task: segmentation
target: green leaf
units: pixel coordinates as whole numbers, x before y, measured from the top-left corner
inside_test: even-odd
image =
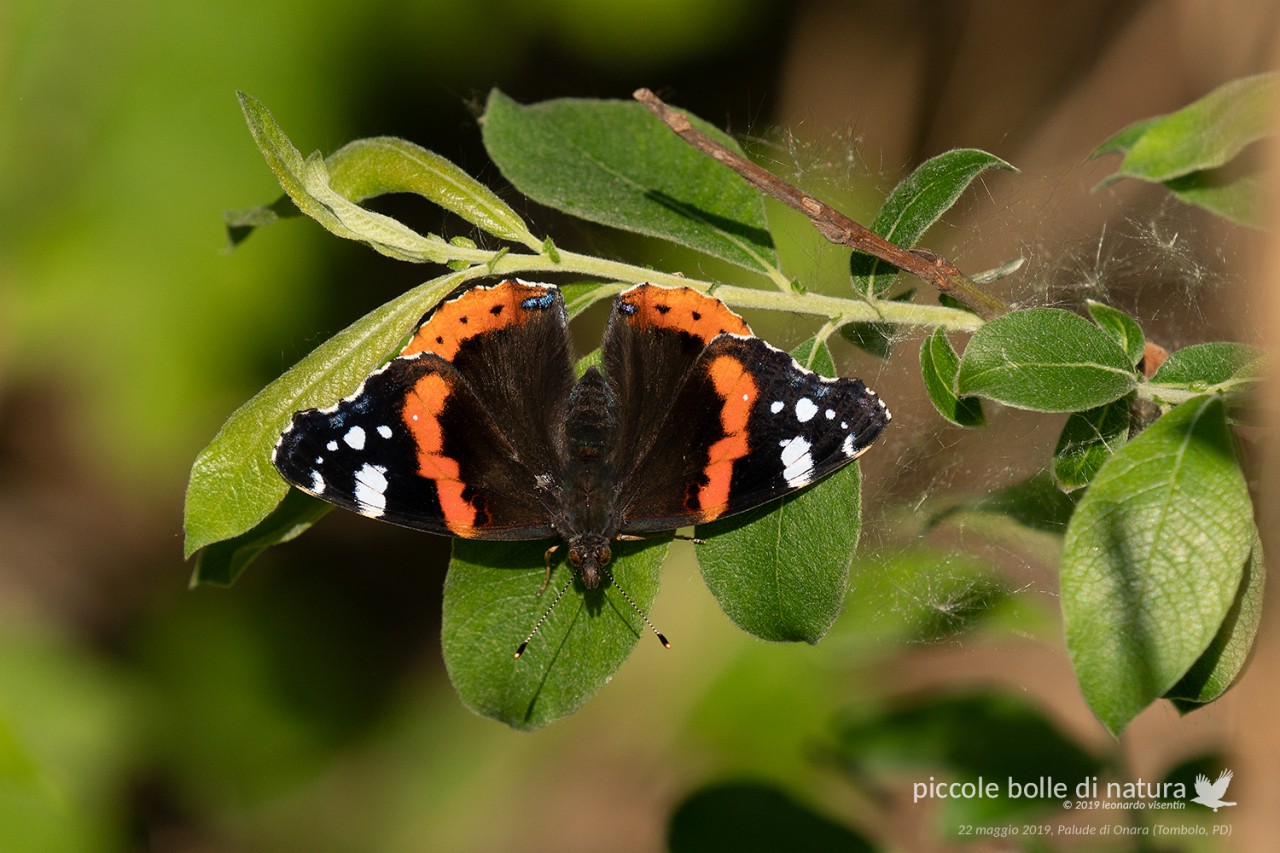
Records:
[[[1189,346],[1173,352],[1150,379],[1152,385],[1198,393],[1231,393],[1262,378],[1261,367],[1262,354],[1248,345],[1231,342],[1216,342]]]
[[[1164,186],[1185,202],[1205,209],[1218,216],[1238,224],[1254,228],[1262,228],[1265,223],[1264,205],[1265,195],[1265,182],[1255,175],[1242,175],[1232,174],[1230,169],[1202,171],[1164,181]]]
[[[1161,120],[1162,116],[1156,116],[1135,121],[1100,144],[1095,149],[1089,156],[1089,161],[1112,153],[1126,154],[1149,128]]]
[[[975,273],[969,276],[969,280],[975,284],[989,284],[1003,279],[1017,272],[1027,262],[1025,257],[1019,256],[992,268]],[[945,294],[939,293],[940,302]]]
[[[293,145],[266,108],[251,96],[239,92],[242,109],[254,140],[282,187],[300,211],[313,218],[331,232],[341,237],[364,242],[383,254],[406,261],[445,263],[455,256],[446,242],[435,236],[424,237],[396,220],[361,207],[345,197],[333,187],[324,159],[317,153],[305,158]]]
[[[1096,408],[1071,414],[1060,434],[1053,458],[1053,475],[1060,487],[1065,491],[1072,491],[1088,485],[1103,465],[1127,439],[1130,422],[1130,399],[1128,396]]]
[[[1272,127],[1273,112],[1280,89],[1280,75],[1269,73],[1244,78],[1227,83],[1181,110],[1152,121],[1132,142],[1116,174],[1151,181],[1163,181],[1226,164],[1248,145],[1266,135]]]
[[[463,703],[477,713],[522,730],[535,729],[575,711],[610,680],[648,628],[611,583],[592,590],[583,590],[576,580],[540,626],[519,660],[512,656],[573,574],[563,559],[553,573],[545,595],[536,595],[545,573],[543,555],[549,542],[485,543],[457,539],[444,588],[442,639],[444,659],[450,677]],[[610,571],[642,611],[649,612],[657,593],[660,567],[668,549],[666,541],[615,543]]]
[[[983,325],[972,337],[962,356],[956,382],[957,395],[986,397],[1014,407],[1043,412],[1072,412],[1103,405],[1124,396],[1137,385],[1128,355],[1107,334],[1080,316],[1060,309],[1034,308],[1007,314]]]
[[[928,527],[935,526],[950,517],[959,513],[984,513],[1004,516],[1027,528],[1060,535],[1065,530],[1075,508],[1075,501],[1056,486],[1046,472],[1040,472],[1027,479],[974,499],[958,502],[932,515],[928,520]]]
[[[632,102],[560,99],[523,107],[495,89],[491,94],[482,121],[483,140],[490,156],[515,187],[536,201],[582,219],[668,240],[761,273],[774,272],[778,262],[759,194],[728,169],[694,150],[652,117],[642,105]],[[731,138],[693,116],[688,117],[695,127],[737,150]]]
[[[1252,505],[1235,457],[1221,399],[1199,396],[1171,410],[1113,455],[1103,466],[1078,506],[1066,533],[1062,558],[1061,593],[1068,648],[1085,698],[1104,725],[1117,734],[1147,705],[1170,690],[1205,652],[1220,631],[1234,601],[1253,540]]]
[[[834,744],[829,749],[833,758],[852,778],[861,780],[905,773],[919,781],[936,773],[948,782],[997,782],[1000,797],[947,798],[934,803],[943,810],[939,822],[950,829],[961,823],[989,824],[1049,806],[1061,809],[1062,796],[1007,796],[1009,780],[1025,786],[1048,777],[1073,785],[1100,772],[1101,761],[1060,729],[1042,712],[1019,697],[992,692],[974,692],[940,696],[933,694],[905,697],[892,701],[888,708],[842,721],[835,732]]]
[[[1243,669],[1253,645],[1260,621],[1265,580],[1262,545],[1255,528],[1253,544],[1244,571],[1244,576],[1231,609],[1213,642],[1182,679],[1166,695],[1184,715],[1218,698],[1231,686]]]
[[[673,813],[668,830],[666,849],[674,853],[743,853],[751,851],[838,851],[842,853],[871,853],[876,847],[848,828],[797,802],[785,792],[771,785],[749,781],[718,783],[698,790],[683,801]]]
[[[499,238],[524,244],[539,253],[542,249],[542,243],[531,234],[519,216],[494,193],[447,159],[405,140],[392,137],[376,137],[352,141],[325,159],[331,189],[354,203],[389,193],[415,193]],[[296,214],[297,209],[285,199],[269,206],[233,214],[228,220],[234,242],[244,239],[254,226],[265,224],[290,211]]]
[[[1087,299],[1086,307],[1095,323],[1104,331],[1108,333],[1129,357],[1131,364],[1136,367],[1143,357],[1145,345],[1145,335],[1136,320],[1126,313],[1103,303]]]
[[[192,587],[203,584],[225,587],[231,586],[251,563],[267,548],[290,541],[308,529],[334,507],[291,488],[276,509],[254,528],[239,536],[211,544],[199,553],[191,583]]]
[[[978,176],[991,168],[1016,171],[1010,164],[992,154],[976,149],[954,149],[932,158],[919,166],[892,191],[870,226],[871,231],[903,248],[911,248],[936,221],[947,211]],[[855,292],[870,296],[880,296],[887,290],[898,270],[890,264],[865,253],[855,252],[851,255],[850,268]]]
[[[696,528],[696,535],[706,540],[696,551],[705,582],[728,617],[742,629],[765,640],[818,642],[841,612],[848,584],[849,568],[860,533],[860,476],[856,461],[811,487],[759,508]],[[834,375],[834,366],[825,345],[820,345],[810,367],[823,375]],[[810,358],[813,342],[798,347],[792,355],[803,364]]]
[[[212,543],[238,536],[256,527],[280,502],[289,488],[270,463],[271,452],[294,412],[302,409],[329,405],[354,390],[390,353],[425,311],[449,293],[465,277],[455,273],[432,279],[365,315],[325,342],[235,411],[195,460],[187,487],[185,508],[186,556]]]
[[[921,371],[926,390],[937,411],[948,421],[962,427],[980,427],[985,425],[985,417],[981,407],[981,401],[975,397],[958,397],[953,389],[959,366],[959,359],[943,329],[938,328],[921,344],[920,355]]]

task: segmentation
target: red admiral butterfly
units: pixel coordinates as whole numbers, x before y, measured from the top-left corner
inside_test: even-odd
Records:
[[[568,559],[584,587],[596,588],[606,574],[612,541],[720,519],[772,501],[832,473],[867,450],[891,418],[878,396],[857,379],[821,377],[753,335],[744,321],[718,300],[689,288],[636,285],[617,296],[603,339],[602,368],[590,367],[576,380],[563,295],[554,285],[505,281],[495,285],[459,289],[425,315],[402,353],[368,377],[353,394],[330,408],[300,411],[278,441],[272,461],[287,481],[305,492],[357,513],[436,534],[486,540],[533,540],[558,537],[568,546]]]

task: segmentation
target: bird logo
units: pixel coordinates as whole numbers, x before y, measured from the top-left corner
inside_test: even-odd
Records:
[[[1194,784],[1196,796],[1191,800],[1213,809],[1216,813],[1220,807],[1229,806],[1235,806],[1236,802],[1225,801],[1222,799],[1233,777],[1233,771],[1224,769],[1215,782],[1211,783],[1205,774],[1198,774]]]

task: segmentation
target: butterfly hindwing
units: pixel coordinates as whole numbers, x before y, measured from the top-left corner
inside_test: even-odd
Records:
[[[791,356],[754,337],[726,334],[712,340],[691,366],[655,439],[664,452],[650,460],[642,476],[632,477],[622,496],[623,532],[644,532],[709,521],[747,510],[800,489],[843,466],[868,449],[890,418],[881,400],[859,380],[823,377],[800,366]]]

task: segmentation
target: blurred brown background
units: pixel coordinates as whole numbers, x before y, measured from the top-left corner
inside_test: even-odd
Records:
[[[229,3],[214,9],[144,0],[119,6],[18,0],[0,8],[0,708],[1,819],[30,850],[658,850],[673,806],[702,782],[744,772],[782,781],[818,807],[909,850],[936,843],[907,800],[875,805],[805,753],[839,706],[945,684],[1003,684],[1042,707],[1064,730],[1102,749],[1109,740],[1082,701],[1058,633],[1052,541],[1003,546],[964,528],[941,533],[936,543],[990,559],[1045,621],[1038,632],[966,634],[931,646],[871,639],[855,650],[766,647],[737,633],[717,610],[686,551],[669,563],[653,618],[678,645],[671,654],[642,643],[616,680],[578,714],[533,735],[511,733],[460,708],[440,664],[437,629],[447,542],[333,514],[302,540],[268,555],[232,590],[189,589],[181,554],[182,494],[191,460],[235,406],[345,323],[431,274],[329,237],[308,221],[278,224],[225,253],[220,214],[273,199],[278,191],[246,132],[233,95],[240,88],[265,102],[304,152],[379,133],[409,137],[502,188],[480,145],[473,112],[493,85],[522,102],[565,96],[624,98],[642,85],[743,137],[769,166],[864,217],[911,166],[950,147],[983,147],[1021,170],[986,178],[924,242],[973,272],[1025,255],[1028,265],[999,287],[1010,300],[1071,306],[1098,297],[1138,314],[1149,336],[1170,347],[1223,338],[1269,344],[1279,320],[1276,241],[1170,202],[1161,190],[1126,182],[1091,193],[1115,161],[1085,162],[1097,143],[1135,119],[1175,110],[1224,82],[1274,66],[1280,7],[1265,0],[1077,0],[1072,3],[647,0],[456,3]],[[846,349],[841,369],[866,377],[894,407],[895,428],[864,464],[869,549],[902,547],[903,517],[927,500],[1014,483],[1042,466],[1058,433],[1041,418],[997,411],[988,430],[960,435],[943,427],[923,396],[912,336],[884,364]],[[1124,735],[1125,776],[1155,778],[1189,754],[1219,749],[1235,771],[1232,849],[1260,850],[1279,835],[1280,755],[1277,618],[1269,611],[1253,665],[1225,700],[1183,719],[1164,703],[1147,710]],[[811,288],[840,288],[842,271],[801,227],[779,249]],[[507,195],[540,228],[576,250],[634,248]],[[383,207],[427,229],[447,226],[437,213],[391,200]],[[773,325],[785,344],[811,331],[797,320]]]

